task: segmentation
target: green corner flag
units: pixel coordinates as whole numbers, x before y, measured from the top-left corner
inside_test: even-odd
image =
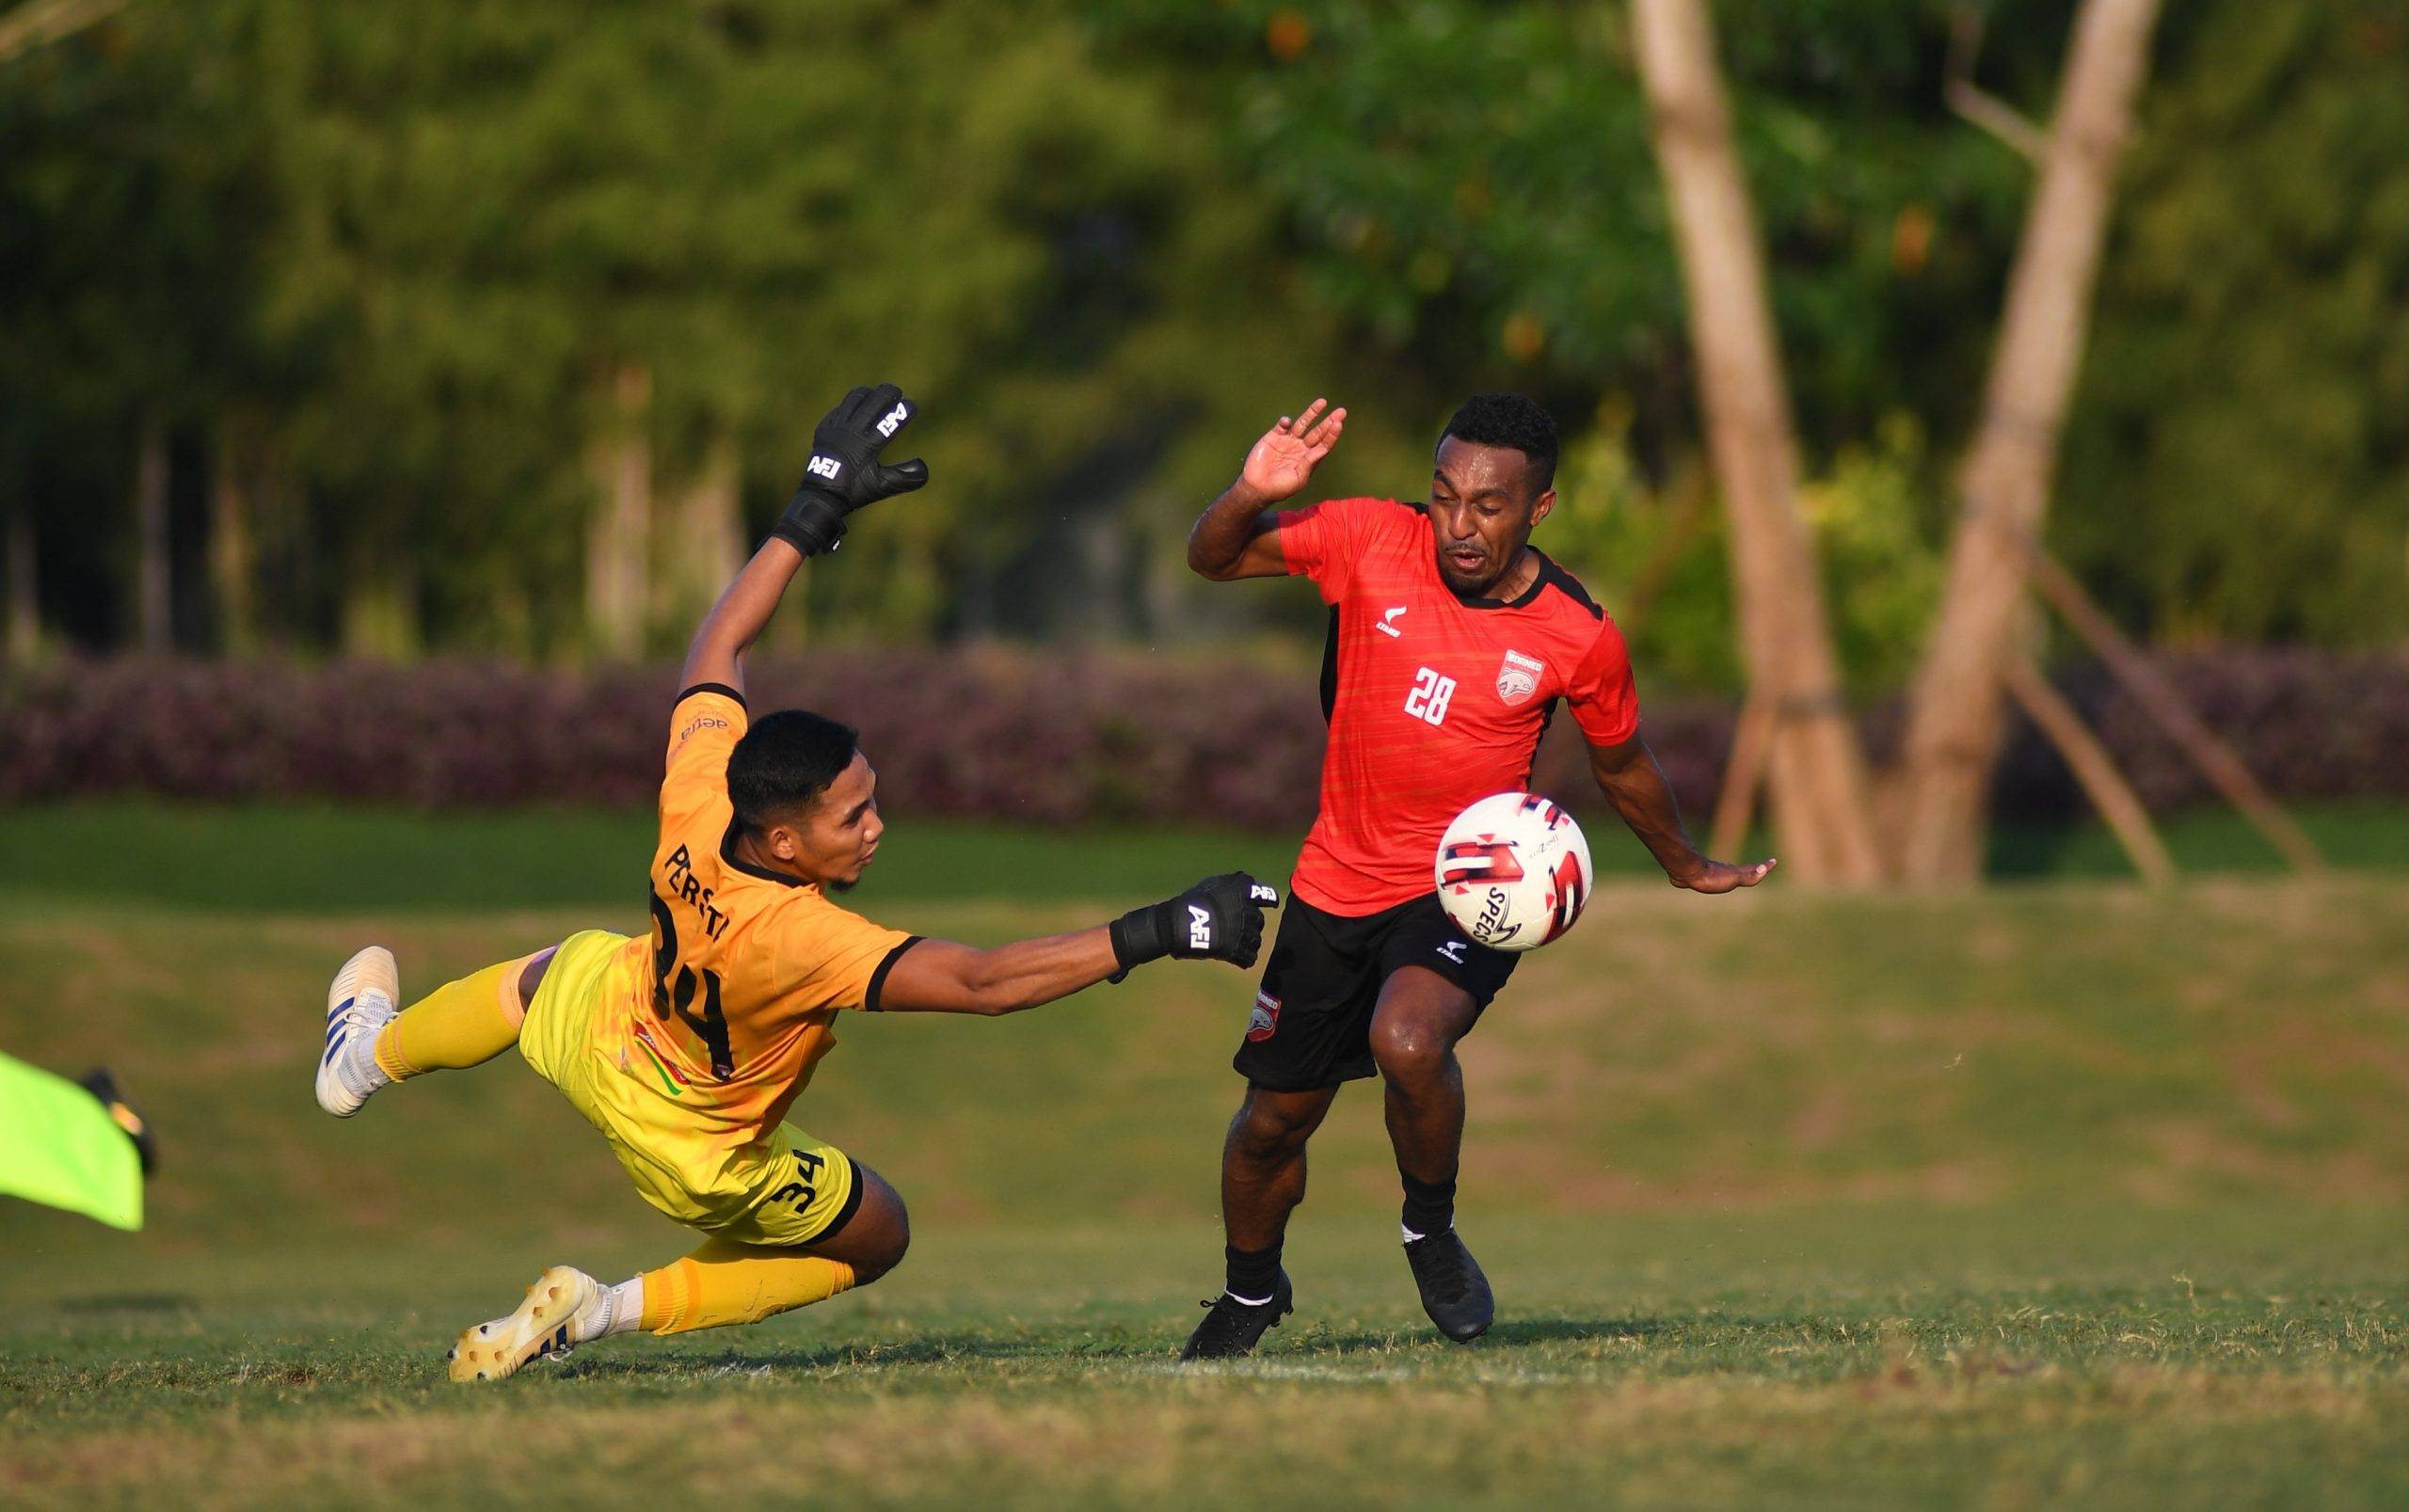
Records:
[[[91,1092],[71,1081],[0,1054],[0,1192],[89,1217],[120,1229],[138,1230],[142,1227],[142,1179],[136,1143]]]

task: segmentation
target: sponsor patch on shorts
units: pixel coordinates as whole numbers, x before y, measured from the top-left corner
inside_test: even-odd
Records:
[[[1269,1039],[1276,1031],[1282,1000],[1259,990],[1255,997],[1246,1036],[1247,1041],[1258,1042]]]

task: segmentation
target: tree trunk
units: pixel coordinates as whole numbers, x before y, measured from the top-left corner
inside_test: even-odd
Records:
[[[1926,886],[1967,886],[1978,880],[1984,849],[1987,791],[2003,732],[2002,678],[2026,586],[2025,541],[2038,539],[2066,413],[2080,366],[2096,274],[2109,217],[2114,173],[2146,64],[2159,0],[2083,0],[2035,193],[2018,250],[1979,429],[1960,476],[1960,514],[1938,614],[1911,693],[1902,771],[1905,797],[1901,870],[1906,882]]]
[[[1729,517],[1734,589],[1752,694],[1772,715],[1767,762],[1773,822],[1787,871],[1811,885],[1862,887],[1880,881],[1862,752],[1841,699],[1837,664],[1812,547],[1795,504],[1795,447],[1753,215],[1735,152],[1710,23],[1702,0],[1634,0],[1633,16],[1638,63],[1651,107],[1652,142],[1669,195],[1712,454]]]
[[[169,506],[169,459],[167,434],[155,414],[146,411],[139,422],[134,500],[136,548],[136,604],[137,643],[146,653],[164,653],[172,648],[172,556]]]
[[[221,433],[216,444],[210,498],[208,556],[217,645],[223,653],[239,656],[254,653],[258,645],[255,533],[252,488],[237,460],[236,448],[231,438]]]
[[[707,447],[699,472],[678,492],[666,512],[658,558],[663,566],[654,615],[656,623],[685,628],[696,622],[739,572],[744,561],[740,458],[733,439],[721,433]]]
[[[365,564],[352,574],[340,601],[341,644],[345,656],[356,659],[406,662],[419,653],[422,642],[415,587],[407,567],[387,564]]]
[[[589,638],[594,649],[614,660],[630,659],[643,651],[647,606],[646,587],[651,508],[649,436],[650,375],[644,366],[630,362],[617,365],[611,378],[607,419],[598,432],[589,460],[598,499],[587,539],[587,609]]]
[[[8,662],[22,666],[37,659],[41,648],[36,534],[30,500],[18,491],[8,501],[6,527],[8,612],[5,641]]]

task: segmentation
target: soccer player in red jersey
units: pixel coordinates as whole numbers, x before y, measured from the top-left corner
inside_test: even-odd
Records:
[[[1736,866],[1708,859],[1687,838],[1667,780],[1641,736],[1632,674],[1619,630],[1578,582],[1528,540],[1553,506],[1557,430],[1545,409],[1520,395],[1480,394],[1468,399],[1441,435],[1427,504],[1359,497],[1269,513],[1302,489],[1341,435],[1346,412],[1317,401],[1256,441],[1237,480],[1198,519],[1189,543],[1190,567],[1213,581],[1288,575],[1311,577],[1333,616],[1321,689],[1330,728],[1318,804],[1235,1067],[1249,1083],[1223,1148],[1226,1286],[1183,1350],[1183,1360],[1245,1355],[1292,1306],[1292,1287],[1279,1262],[1286,1220],[1305,1191],[1305,1147],[1344,1081],[1382,1076],[1386,1122],[1402,1180],[1404,1248],[1427,1313],[1448,1338],[1466,1343],[1488,1329],[1494,1311],[1489,1283],[1454,1230],[1454,1200],[1465,1100],[1455,1048],[1508,979],[1516,958],[1472,943],[1444,914],[1432,885],[1435,851],[1447,822],[1477,798],[1527,786],[1536,747],[1557,704],[1567,705],[1586,739],[1599,788],[1678,887],[1718,894],[1761,883],[1775,863]]]

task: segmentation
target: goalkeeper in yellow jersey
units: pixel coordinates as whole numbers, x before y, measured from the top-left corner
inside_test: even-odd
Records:
[[[480,1063],[513,1046],[599,1131],[646,1202],[704,1235],[699,1248],[674,1263],[611,1286],[566,1265],[545,1270],[516,1311],[464,1330],[449,1357],[454,1380],[503,1378],[532,1360],[638,1328],[662,1334],[756,1321],[872,1281],[900,1262],[909,1242],[906,1208],[894,1188],[864,1163],[785,1121],[848,1010],[1002,1014],[1053,1001],[1165,956],[1252,964],[1274,891],[1239,873],[1218,877],[1103,926],[985,950],[884,929],[830,899],[858,881],[882,843],[873,769],[846,725],[793,709],[750,720],[741,664],[805,558],[835,548],[853,510],[927,482],[920,462],[882,463],[880,453],[915,413],[895,387],[855,390],[819,425],[804,485],[767,540],[705,619],[692,643],[669,723],[647,939],[591,930],[451,983],[404,1010],[393,956],[373,945],[346,962],[330,987],[316,1095],[328,1113],[348,1118],[389,1082]]]

